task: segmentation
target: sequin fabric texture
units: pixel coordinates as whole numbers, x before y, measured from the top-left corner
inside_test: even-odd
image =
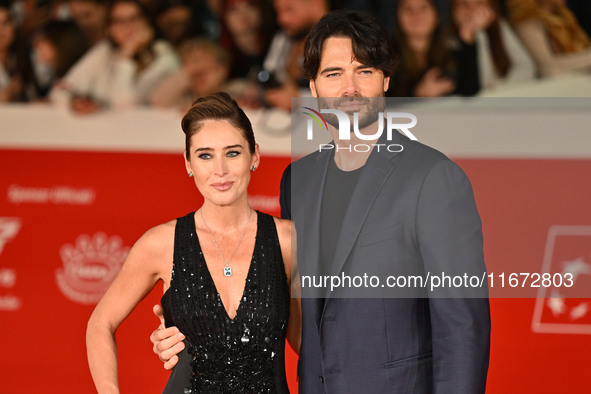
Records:
[[[184,393],[288,393],[284,363],[285,336],[289,314],[290,296],[275,224],[271,216],[257,211],[258,221],[255,246],[242,298],[234,319],[229,318],[206,264],[195,229],[194,212],[177,220],[175,237],[174,258],[171,285],[162,298],[167,326],[175,325],[187,336],[192,370],[190,382],[183,382]]]

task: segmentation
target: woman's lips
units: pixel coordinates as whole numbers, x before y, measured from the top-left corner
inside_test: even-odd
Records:
[[[217,183],[211,184],[212,187],[219,191],[225,191],[231,188],[234,182],[226,182],[222,183]]]

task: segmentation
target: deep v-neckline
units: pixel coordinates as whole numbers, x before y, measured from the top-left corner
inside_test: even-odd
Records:
[[[200,243],[195,220],[195,214],[191,215],[195,230],[197,246],[200,253],[200,258],[206,272],[205,276],[207,277],[214,289],[218,301],[217,305],[219,305],[223,311],[225,317],[234,322],[237,318],[240,311],[247,291],[247,287],[251,274],[254,261],[254,256],[259,238],[259,233],[260,225],[259,221],[260,217],[259,212],[255,210],[256,216],[256,229],[254,246],[243,288],[242,294],[238,303],[234,317],[230,317],[230,316],[219,291],[216,283],[212,276]]]

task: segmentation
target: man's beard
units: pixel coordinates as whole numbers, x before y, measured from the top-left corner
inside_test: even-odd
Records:
[[[351,127],[351,132],[353,132],[354,118],[354,113],[358,112],[358,128],[360,131],[369,126],[378,120],[379,113],[385,111],[385,97],[366,97],[357,96],[353,97],[344,97],[332,98],[318,97],[318,109],[337,109],[342,111],[348,115]],[[339,129],[339,122],[336,115],[327,113],[328,114],[322,114],[326,121],[334,127]],[[348,103],[360,103],[360,108],[354,111],[341,109],[341,107]]]

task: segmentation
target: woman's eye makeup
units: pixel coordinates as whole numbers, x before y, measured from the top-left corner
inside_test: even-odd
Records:
[[[226,152],[226,156],[231,158],[239,156],[241,153],[241,151],[237,150],[231,150]],[[207,160],[212,158],[212,155],[209,153],[202,153],[198,155],[198,158],[203,160]]]

